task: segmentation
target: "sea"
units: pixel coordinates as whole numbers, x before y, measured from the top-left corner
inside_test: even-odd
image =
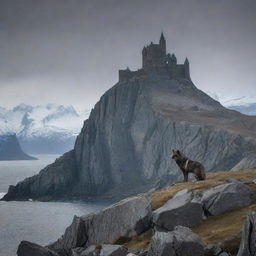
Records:
[[[98,210],[108,206],[112,202],[86,202],[82,201],[62,202],[15,201],[9,202],[0,201],[0,256],[15,256],[20,241],[27,240],[42,245],[46,245],[57,240],[64,232],[67,227],[71,224],[74,215],[81,216]],[[0,198],[7,192],[9,185],[14,185],[25,178],[38,173],[42,168],[51,163],[59,156],[57,155],[35,155],[39,160],[13,161],[0,161]]]

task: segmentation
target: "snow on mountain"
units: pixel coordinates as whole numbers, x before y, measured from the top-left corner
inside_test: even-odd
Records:
[[[76,111],[73,106],[67,106],[52,104],[33,106],[21,104],[11,109],[0,107],[0,136],[9,133],[16,133],[22,146],[29,152],[36,153],[62,153],[72,148],[76,137],[79,133],[82,127],[84,120],[88,118],[90,111],[87,110],[81,113]],[[39,149],[43,146],[43,150]]]
[[[232,109],[247,115],[256,115],[256,96],[254,95],[250,95],[252,96],[244,96],[237,98],[231,99],[224,102],[224,105],[231,109]]]
[[[233,105],[229,106],[229,108],[237,111],[244,114],[249,115],[256,115],[256,103],[249,103],[251,104],[241,105]]]

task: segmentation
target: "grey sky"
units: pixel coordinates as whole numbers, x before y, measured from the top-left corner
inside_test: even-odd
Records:
[[[170,53],[175,52],[179,62],[183,62],[187,55],[191,65],[191,76],[196,86],[205,91],[216,93],[222,101],[243,96],[256,96],[256,32],[256,0],[131,0],[127,1],[117,0],[0,0],[0,106],[12,106],[22,102],[30,104],[54,103],[71,104],[80,108],[88,108],[93,106],[104,92],[118,81],[118,69],[128,66],[132,69],[138,69],[141,65],[141,51],[144,44],[159,40],[162,29],[167,39],[167,48]]]

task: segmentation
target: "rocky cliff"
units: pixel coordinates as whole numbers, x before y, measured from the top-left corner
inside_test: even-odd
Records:
[[[227,109],[204,93],[196,88],[190,80],[184,79],[173,79],[155,74],[149,74],[144,76],[135,77],[129,80],[118,83],[104,94],[91,112],[89,119],[85,121],[81,132],[77,138],[73,151],[65,154],[53,164],[48,166],[37,175],[23,181],[12,187],[4,199],[9,200],[32,198],[58,198],[77,197],[84,198],[92,196],[108,196],[119,195],[123,197],[135,193],[146,191],[152,188],[164,186],[173,182],[181,175],[175,163],[169,156],[171,149],[179,149],[192,159],[200,161],[205,165],[206,171],[230,170],[249,154],[256,154],[256,117],[243,115],[235,111]]]
[[[35,160],[36,158],[30,156],[23,152],[17,139],[15,134],[8,134],[6,135],[1,135],[0,138],[0,161],[3,160]]]

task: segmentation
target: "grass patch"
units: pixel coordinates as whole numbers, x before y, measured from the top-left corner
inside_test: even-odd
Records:
[[[134,253],[140,250],[148,249],[152,235],[152,230],[150,229],[142,234],[134,237],[130,239],[131,240],[123,244],[125,247],[129,249],[129,251]]]
[[[165,189],[159,190],[154,191],[150,193],[150,196],[152,200],[152,209],[154,210],[164,205],[173,195],[179,191],[184,189],[193,190],[200,189],[204,189],[216,186],[220,184],[225,183],[228,178],[234,178],[238,180],[245,181],[251,181],[256,178],[256,169],[252,169],[248,170],[233,172],[225,172],[207,173],[206,176],[206,180],[204,181],[198,181],[194,182],[192,181],[185,183],[178,183]]]

